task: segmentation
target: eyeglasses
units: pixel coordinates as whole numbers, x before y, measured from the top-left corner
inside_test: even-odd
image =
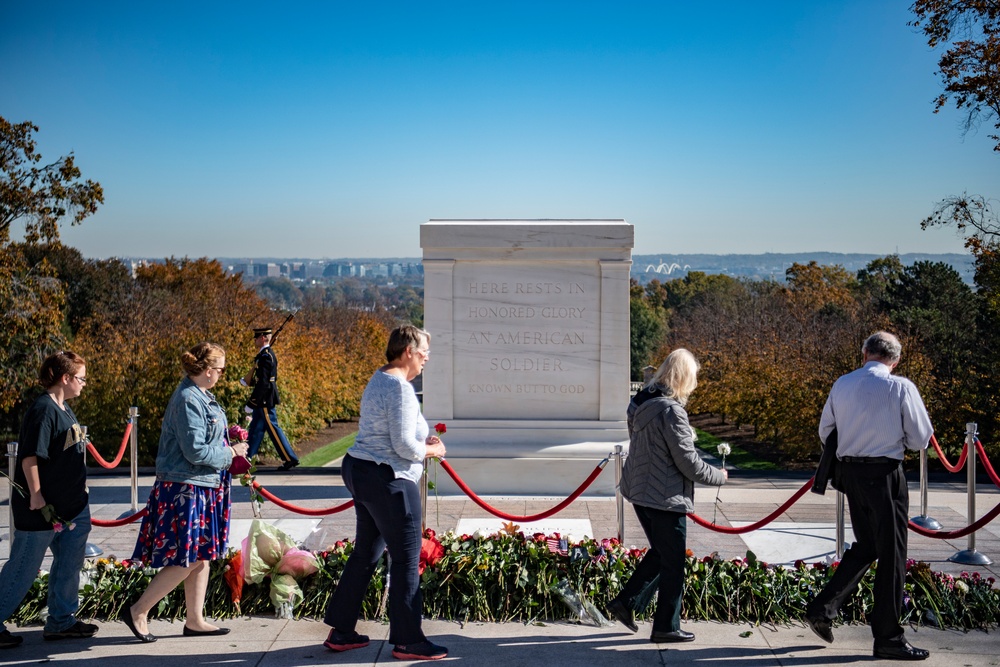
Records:
[[[81,385],[86,385],[87,383],[87,379],[86,377],[76,376],[74,374],[73,378],[77,380]]]
[[[222,374],[225,372],[226,368],[225,366],[221,367],[210,367],[211,370],[215,370]]]
[[[429,357],[430,352],[429,348],[415,348],[415,352],[418,353],[425,358]]]

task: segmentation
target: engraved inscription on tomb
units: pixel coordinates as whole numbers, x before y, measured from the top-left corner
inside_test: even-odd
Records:
[[[538,264],[472,262],[456,267],[454,289],[455,409],[457,418],[504,418],[593,419],[597,410],[600,342],[600,278],[597,263],[582,262]]]

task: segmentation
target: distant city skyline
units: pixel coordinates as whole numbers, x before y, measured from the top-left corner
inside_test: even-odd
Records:
[[[43,13],[32,3],[0,4],[0,66],[6,74],[0,116],[39,125],[38,147],[47,162],[72,151],[84,175],[104,185],[107,204],[83,225],[63,228],[63,240],[89,257],[312,256],[420,257],[419,225],[433,218],[619,218],[634,224],[637,253],[966,252],[953,229],[920,230],[919,223],[943,197],[969,192],[1000,199],[1000,162],[984,129],[961,134],[962,115],[949,108],[933,114],[938,53],[910,26],[909,2],[846,0],[691,3],[611,2],[405,3],[296,2],[280,8],[254,0],[231,6],[182,1],[165,5],[126,2],[66,3]]]
[[[836,265],[854,273],[866,267],[871,261],[884,255],[865,253],[816,253],[716,254],[633,254],[630,274],[644,283],[654,279],[664,281],[685,276],[688,272],[721,273],[735,277],[780,279],[793,263],[806,264],[814,261],[824,266]],[[423,269],[420,257],[400,258],[278,258],[274,257],[244,258],[215,257],[229,271],[242,274],[252,280],[274,277],[286,277],[296,281],[335,280],[344,277],[422,279]],[[909,253],[898,256],[903,265],[907,266],[918,261],[943,262],[953,267],[967,284],[974,285],[975,267],[974,257],[966,253]]]

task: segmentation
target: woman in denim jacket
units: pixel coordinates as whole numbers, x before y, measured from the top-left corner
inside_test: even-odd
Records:
[[[210,391],[225,371],[225,353],[222,347],[211,343],[201,343],[183,354],[181,361],[187,375],[173,393],[164,415],[156,463],[156,479],[147,504],[133,556],[148,566],[161,568],[138,601],[122,613],[122,619],[139,640],[147,643],[157,640],[148,630],[147,617],[150,610],[169,592],[184,581],[186,614],[183,636],[223,635],[229,632],[229,628],[219,628],[207,623],[203,614],[210,562],[224,555],[229,530],[231,477],[228,470],[235,456],[246,456],[248,443],[228,443],[226,416]]]

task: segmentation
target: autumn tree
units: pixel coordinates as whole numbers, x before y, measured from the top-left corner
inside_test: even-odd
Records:
[[[46,356],[65,346],[62,309],[65,302],[64,290],[52,267],[44,261],[32,264],[25,257],[19,244],[0,246],[0,431],[16,432],[22,407],[37,386],[37,371]]]
[[[946,47],[938,62],[938,69],[944,90],[935,100],[935,113],[952,101],[956,109],[965,113],[965,131],[975,128],[984,122],[993,122],[995,129],[1000,129],[1000,4],[993,0],[918,0],[910,7],[915,17],[909,24],[921,30],[931,48]],[[989,135],[996,143],[993,150],[1000,151],[1000,135]]]
[[[72,154],[43,165],[33,135],[39,128],[28,121],[15,125],[0,116],[0,428],[14,429],[22,403],[36,387],[35,376],[43,358],[66,345],[63,310],[66,299],[64,284],[58,279],[52,263],[27,251],[37,243],[58,240],[60,222],[69,215],[73,224],[77,224],[96,211],[99,204],[103,203],[103,191],[98,183],[82,180]],[[24,225],[24,243],[11,244],[11,228],[16,222]]]
[[[930,361],[933,379],[930,385],[920,387],[941,443],[961,447],[967,421],[978,421],[975,411],[977,389],[985,379],[978,357],[980,349],[978,323],[979,299],[955,269],[945,263],[921,261],[905,268],[897,283],[891,286],[886,300],[886,312],[892,323],[892,330],[915,349],[903,351],[908,356],[916,350]],[[900,372],[905,373],[908,367],[901,363]]]
[[[784,284],[769,280],[748,280],[716,283],[725,288],[698,292],[685,301],[671,320],[670,346],[689,347],[702,363],[699,388],[692,398],[691,410],[720,413],[738,423],[754,425],[758,437],[778,444],[789,459],[813,458],[819,449],[816,428],[825,398],[834,379],[857,366],[862,333],[870,326],[868,311],[860,307],[854,293],[855,278],[839,266],[829,267],[812,263],[792,265]]]
[[[99,183],[89,180],[81,180],[81,172],[72,153],[45,165],[36,149],[36,142],[33,136],[40,129],[29,121],[13,124],[0,116],[0,246],[10,242],[12,224],[23,221],[26,241],[30,243],[59,240],[59,224],[66,216],[70,216],[71,224],[76,225],[95,212],[104,201],[103,190]]]
[[[238,379],[249,367],[255,350],[247,333],[253,322],[270,311],[264,302],[237,277],[226,276],[218,261],[183,259],[137,267],[135,280],[126,276],[124,284],[109,292],[109,300],[81,325],[74,345],[88,361],[89,382],[85,401],[80,402],[78,416],[89,425],[96,443],[112,443],[121,435],[122,422],[130,406],[139,407],[141,456],[144,463],[151,463],[156,449],[162,417],[170,396],[183,375],[179,360],[183,351],[202,341],[216,342],[226,349],[228,374],[213,390],[231,420],[239,419],[246,392],[238,383]]]

